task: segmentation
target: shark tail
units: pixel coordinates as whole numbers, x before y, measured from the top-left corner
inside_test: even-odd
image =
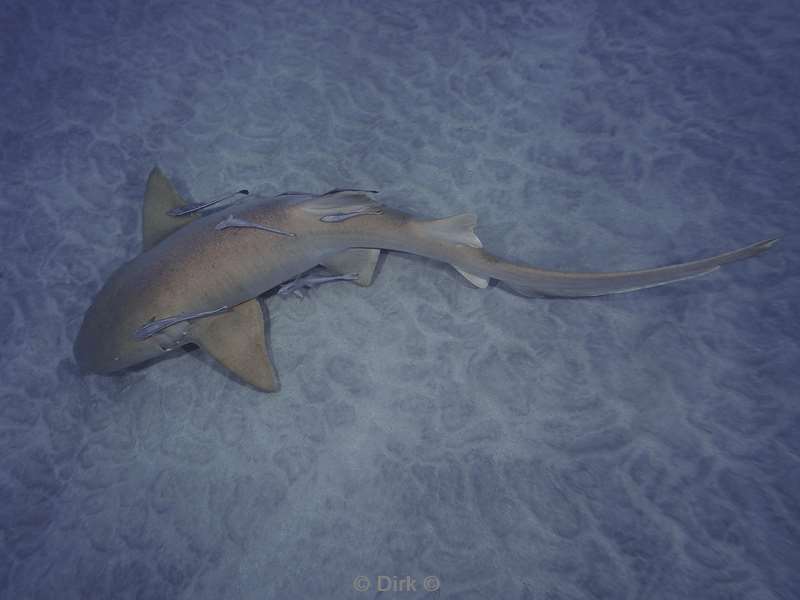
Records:
[[[709,258],[679,264],[644,270],[623,272],[589,273],[549,271],[503,261],[486,253],[482,253],[482,268],[472,270],[502,281],[515,292],[527,297],[588,297],[627,292],[666,284],[703,275],[714,271],[725,264],[759,255],[774,245],[780,238],[772,238]]]

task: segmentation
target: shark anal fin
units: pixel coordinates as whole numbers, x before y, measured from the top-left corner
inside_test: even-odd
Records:
[[[230,312],[194,323],[191,332],[191,338],[207,352],[239,378],[258,389],[268,392],[278,391],[280,387],[275,370],[270,359],[267,347],[264,314],[257,298],[238,305]]]
[[[353,248],[329,257],[320,263],[324,267],[333,272],[338,274],[345,275],[353,273],[358,274],[358,278],[353,281],[364,288],[372,283],[376,267],[380,254],[380,249],[357,248]]]
[[[149,249],[178,229],[196,218],[197,214],[188,215],[179,217],[172,217],[167,214],[170,210],[187,204],[157,165],[152,170],[148,178],[144,201],[142,217],[142,243],[144,252]]]
[[[483,289],[487,288],[489,284],[489,280],[486,278],[468,272],[454,265],[454,268],[463,276],[473,285],[478,288]]]

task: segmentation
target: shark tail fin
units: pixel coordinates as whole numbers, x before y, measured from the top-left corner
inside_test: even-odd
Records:
[[[194,214],[176,218],[168,215],[168,211],[187,204],[158,166],[154,166],[148,178],[143,205],[142,224],[142,240],[143,250],[148,250],[154,246],[160,241],[198,216]]]
[[[588,297],[627,292],[666,284],[703,275],[715,271],[722,265],[762,254],[778,241],[776,237],[709,258],[652,269],[624,272],[596,273],[579,273],[548,271],[525,266],[493,261],[491,271],[492,276],[502,281],[518,294],[530,297]]]

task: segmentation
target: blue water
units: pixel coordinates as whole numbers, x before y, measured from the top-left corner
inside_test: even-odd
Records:
[[[567,0],[530,2],[64,1],[5,1],[0,9],[0,451],[0,596],[4,598],[225,599],[303,598],[728,599],[785,600],[800,597],[800,349],[800,242],[800,11],[795,1],[748,2]],[[198,350],[116,377],[78,376],[71,349],[82,315],[109,273],[140,251],[140,214],[145,178],[158,163],[188,198],[198,201],[247,186],[268,193],[348,187],[380,188],[383,203],[435,217],[474,211],[485,247],[507,257],[562,270],[621,270],[651,267],[711,255],[777,235],[785,239],[768,253],[695,280],[626,295],[584,300],[529,300],[495,288],[476,290],[448,266],[410,256],[389,254],[369,289],[342,282],[321,287],[305,300],[270,297],[271,347],[283,390],[269,396],[239,384]]]

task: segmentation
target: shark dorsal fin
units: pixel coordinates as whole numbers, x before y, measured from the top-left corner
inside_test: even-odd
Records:
[[[270,392],[277,391],[280,387],[277,376],[269,356],[267,346],[264,314],[257,298],[235,306],[230,312],[193,323],[190,338],[218,361],[242,380],[260,390]]]
[[[468,246],[474,248],[482,248],[483,246],[480,240],[474,232],[477,222],[477,217],[473,214],[469,213],[466,213],[446,218],[425,221],[421,221],[416,225],[421,228],[426,236],[439,241],[454,244]]]
[[[479,249],[484,246],[475,233],[475,228],[477,224],[477,217],[469,212],[455,216],[439,219],[419,222],[418,227],[422,228],[424,235],[442,242]],[[452,266],[472,284],[479,288],[488,288],[489,280],[484,277],[464,270],[456,265]]]
[[[152,170],[148,178],[144,201],[142,217],[142,239],[143,251],[148,250],[175,231],[196,218],[197,214],[176,217],[168,216],[167,211],[187,204],[157,165]]]
[[[363,287],[369,286],[372,282],[378,259],[380,255],[380,249],[357,248],[353,248],[334,255],[326,259],[320,263],[329,270],[335,273],[343,275],[354,273],[358,274],[358,278],[353,281]]]

